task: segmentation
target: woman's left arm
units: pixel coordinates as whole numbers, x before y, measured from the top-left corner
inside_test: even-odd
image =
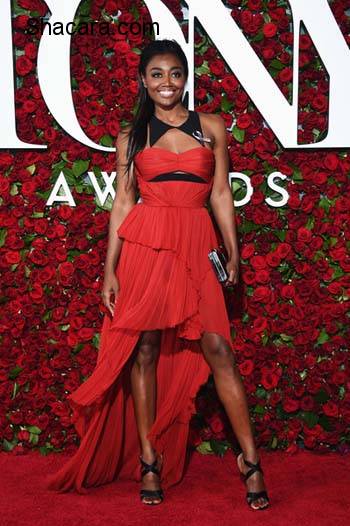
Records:
[[[215,140],[213,150],[216,162],[213,185],[209,202],[221,233],[228,256],[228,260],[226,267],[229,276],[226,285],[238,283],[239,265],[239,255],[237,239],[235,212],[232,192],[228,180],[229,161],[225,122],[220,116],[215,114],[211,116],[211,127]]]

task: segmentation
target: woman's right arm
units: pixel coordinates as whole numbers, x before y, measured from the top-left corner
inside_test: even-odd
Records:
[[[119,133],[116,143],[117,177],[116,193],[110,214],[108,241],[107,251],[104,269],[104,281],[102,291],[102,295],[103,303],[114,316],[114,311],[115,301],[119,292],[119,284],[115,274],[115,267],[117,263],[121,249],[123,241],[118,237],[117,230],[125,218],[136,203],[136,194],[134,184],[127,184],[127,173],[125,173],[125,168],[127,160],[126,152],[128,140],[128,129]],[[113,303],[111,300],[111,295],[114,293],[115,299]]]

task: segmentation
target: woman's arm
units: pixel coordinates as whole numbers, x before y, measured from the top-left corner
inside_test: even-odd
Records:
[[[117,230],[124,219],[131,209],[135,204],[135,190],[134,185],[129,185],[129,188],[126,188],[127,178],[127,174],[124,173],[126,162],[127,133],[124,131],[119,133],[116,143],[116,157],[117,161],[116,165],[117,177],[116,193],[110,214],[108,244],[105,265],[105,274],[114,273],[115,268],[120,252],[123,241],[117,236]]]
[[[238,283],[239,252],[238,250],[235,214],[232,192],[228,180],[228,176],[229,162],[226,135],[226,129],[224,120],[218,115],[210,114],[211,128],[214,138],[214,145],[213,149],[216,163],[212,190],[209,202],[223,238],[224,244],[228,254],[229,260],[227,266],[229,277],[228,281],[234,284]]]
[[[108,241],[107,251],[104,268],[104,282],[102,292],[103,303],[113,315],[114,313],[114,303],[111,302],[111,294],[114,293],[116,298],[119,291],[119,284],[115,275],[115,269],[121,249],[123,241],[118,237],[117,230],[123,221],[135,204],[136,198],[136,194],[134,184],[127,184],[127,175],[124,170],[126,165],[126,153],[128,138],[127,130],[119,133],[116,143],[117,175],[116,193],[110,214]]]

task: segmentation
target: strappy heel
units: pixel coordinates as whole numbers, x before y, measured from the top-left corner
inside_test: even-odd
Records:
[[[266,490],[263,490],[259,492],[247,492],[246,497],[247,502],[249,507],[254,510],[263,510],[269,507],[270,503],[268,495]],[[244,461],[247,466],[251,468],[245,475],[240,471],[241,476],[244,482],[255,472],[260,471],[263,475],[263,470],[261,467],[260,460],[255,464],[249,461],[244,458],[243,453],[240,453],[237,458],[238,459],[241,455]],[[266,506],[255,508],[250,505],[261,497],[267,500]]]
[[[159,504],[163,501],[164,497],[163,490],[161,489],[154,490],[140,489],[140,496],[141,500],[144,504],[151,505],[155,505]],[[160,471],[157,465],[158,463],[158,458],[155,459],[153,463],[149,464],[144,461],[141,455],[139,457],[141,464],[141,477],[143,478],[148,472],[152,472],[156,474],[160,477]],[[148,498],[160,500],[160,502],[153,502],[155,501],[148,502],[143,500],[144,498]]]

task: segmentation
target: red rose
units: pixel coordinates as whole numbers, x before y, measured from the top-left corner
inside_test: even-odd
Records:
[[[237,119],[237,124],[238,128],[245,129],[249,127],[251,123],[252,120],[250,115],[246,113],[247,114],[240,115]]]
[[[234,91],[238,88],[239,84],[237,80],[233,75],[228,75],[230,76],[226,76],[222,79],[221,84],[222,88],[228,93],[232,93]]]
[[[209,63],[209,66],[211,71],[214,75],[221,76],[225,73],[225,69],[222,60],[216,59]]]
[[[17,437],[19,441],[29,441],[30,435],[29,431],[25,430],[21,430],[17,433]]]
[[[17,264],[21,259],[20,255],[18,251],[9,251],[5,253],[5,258],[6,262],[10,265]]]
[[[327,110],[328,106],[328,102],[327,98],[324,95],[320,94],[315,95],[317,96],[312,97],[311,102],[310,101],[312,108],[320,112],[323,112]]]
[[[281,81],[284,82],[289,82],[292,80],[293,76],[293,71],[291,67],[287,67],[285,68],[279,72],[278,76]]]
[[[214,416],[209,419],[208,418],[208,423],[210,426],[210,427],[215,434],[220,432],[223,431],[224,427],[224,425],[220,417],[221,416],[215,415]]]
[[[329,153],[325,156],[323,164],[327,169],[332,171],[337,169],[339,163],[339,159],[337,155],[332,153]]]
[[[300,405],[298,400],[295,400],[288,397],[283,402],[283,410],[288,413],[294,412],[298,410]]]
[[[311,241],[312,235],[311,231],[308,229],[304,227],[300,227],[297,232],[297,238],[298,240],[303,242],[304,243],[308,243]]]
[[[339,410],[338,406],[331,400],[322,405],[322,408],[326,416],[332,417],[336,417],[339,416]]]
[[[252,372],[254,368],[254,362],[251,360],[245,360],[240,364],[239,365],[239,369],[240,373],[244,376],[249,376]]]
[[[59,272],[62,276],[63,277],[69,277],[73,275],[74,271],[74,267],[72,263],[70,262],[65,262],[61,264],[60,264],[58,268],[59,268]]]
[[[18,0],[18,5],[22,7],[22,8],[32,12],[33,11],[37,11],[41,17],[45,15],[47,11],[47,7],[45,5],[44,6],[40,0]]]
[[[270,22],[263,25],[263,33],[265,37],[270,38],[276,35],[277,31],[277,27],[274,23]]]
[[[31,72],[34,67],[34,65],[26,56],[22,55],[17,58],[16,63],[16,70],[18,74],[18,75],[23,76],[27,75],[30,71]]]
[[[265,389],[269,390],[274,388],[278,385],[279,379],[279,375],[272,371],[265,370],[262,372],[261,383]]]

